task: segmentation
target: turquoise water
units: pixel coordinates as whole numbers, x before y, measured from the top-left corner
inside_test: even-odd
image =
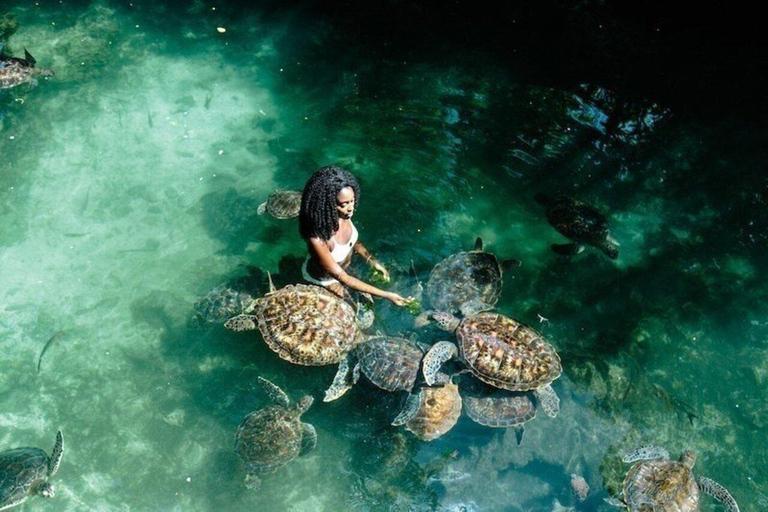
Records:
[[[283,16],[239,15],[198,2],[175,9],[103,2],[64,4],[43,2],[4,6],[20,22],[6,49],[19,56],[26,48],[57,75],[35,86],[0,91],[0,281],[3,289],[0,302],[0,449],[29,445],[51,449],[57,428],[64,432],[66,449],[52,501],[36,498],[23,507],[30,510],[554,510],[557,503],[580,510],[613,510],[602,502],[620,484],[621,453],[642,443],[662,444],[675,455],[687,447],[700,454],[695,471],[725,484],[745,511],[767,506],[768,446],[765,442],[768,372],[765,268],[768,227],[764,133],[728,115],[702,121],[655,102],[588,84],[554,88],[527,82],[468,52],[446,60],[399,61],[336,45],[332,28],[286,11]],[[235,333],[193,322],[195,302],[215,287],[248,274],[253,267],[291,278],[291,261],[305,252],[294,222],[256,216],[256,206],[275,188],[300,188],[314,168],[330,163],[340,164],[359,176],[363,192],[356,222],[363,242],[390,268],[396,292],[412,293],[411,265],[426,280],[431,266],[450,254],[471,248],[478,235],[496,255],[521,259],[522,267],[507,274],[498,311],[533,325],[553,341],[563,358],[564,375],[554,383],[563,407],[556,420],[541,414],[528,425],[519,447],[513,432],[484,428],[464,417],[446,436],[427,444],[389,425],[404,399],[361,384],[333,404],[319,402],[336,369],[291,366],[268,350],[257,333]],[[246,490],[232,448],[235,429],[245,415],[267,403],[255,380],[259,374],[279,384],[294,398],[311,393],[317,401],[304,418],[318,428],[318,450],[267,477],[258,493]],[[565,241],[549,226],[532,196],[541,191],[571,194],[606,211],[622,252],[615,262],[590,249],[568,261],[553,254],[548,245]],[[427,342],[446,337],[433,328],[414,330],[409,314],[378,301],[376,328],[393,335],[414,332]],[[588,500],[578,505],[569,490],[570,473],[583,474],[592,488]],[[55,339],[36,370],[41,350],[53,335]],[[702,510],[723,509],[704,497]]]

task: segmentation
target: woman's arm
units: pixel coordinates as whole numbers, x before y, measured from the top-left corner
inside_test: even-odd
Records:
[[[309,250],[317,259],[324,270],[344,285],[358,291],[368,293],[372,295],[388,299],[398,306],[406,306],[410,301],[393,292],[387,292],[362,281],[350,275],[333,259],[325,241],[318,238],[310,238],[308,245]]]
[[[387,270],[372,254],[361,242],[357,242],[354,247],[354,251],[359,254],[370,267],[382,273],[383,277],[386,282],[390,282],[390,276]]]

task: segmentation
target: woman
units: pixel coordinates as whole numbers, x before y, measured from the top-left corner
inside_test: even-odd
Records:
[[[395,293],[382,290],[360,280],[348,274],[345,269],[349,266],[353,251],[362,256],[367,264],[381,273],[387,282],[390,278],[386,269],[358,240],[358,232],[351,220],[360,197],[360,188],[356,179],[352,174],[337,166],[326,166],[317,170],[309,179],[303,191],[299,219],[300,234],[307,244],[309,255],[302,268],[303,276],[308,282],[326,287],[341,297],[345,296],[344,286],[363,293],[385,298],[399,306],[409,305],[409,300]]]

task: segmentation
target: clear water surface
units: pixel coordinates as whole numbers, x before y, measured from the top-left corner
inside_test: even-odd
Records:
[[[15,15],[20,25],[5,49],[19,55],[26,48],[57,75],[36,86],[0,91],[0,365],[0,449],[31,445],[51,449],[57,428],[64,432],[66,449],[53,500],[30,500],[23,510],[562,510],[612,510],[602,499],[615,492],[625,469],[618,455],[642,443],[662,444],[675,455],[687,447],[699,453],[696,471],[726,485],[745,511],[768,508],[768,452],[766,262],[768,192],[763,134],[729,118],[697,122],[667,107],[589,84],[560,89],[527,83],[472,54],[412,63],[334,47],[333,29],[298,16],[234,16],[201,1],[180,8],[95,1],[91,3],[20,2],[0,9]],[[481,427],[464,417],[446,436],[428,444],[388,425],[404,399],[361,384],[332,405],[319,402],[336,369],[291,366],[269,351],[257,333],[231,333],[219,325],[196,325],[194,302],[217,286],[261,269],[288,279],[304,249],[294,222],[256,216],[256,207],[274,188],[300,188],[315,167],[337,162],[357,174],[364,190],[356,220],[363,241],[391,268],[394,291],[412,293],[411,265],[424,280],[437,260],[470,247],[478,235],[496,255],[521,259],[522,267],[506,275],[499,311],[535,326],[557,346],[566,370],[554,386],[563,403],[556,420],[541,414],[527,426],[522,445],[516,445],[514,432]],[[232,449],[234,431],[245,414],[268,403],[255,382],[259,374],[279,383],[294,399],[308,393],[319,399],[304,418],[319,430],[318,450],[268,477],[258,493],[246,489]],[[553,254],[548,245],[564,241],[547,223],[533,195],[563,191],[607,212],[622,253],[616,262],[591,249],[568,261]],[[414,330],[411,316],[385,302],[377,302],[377,330],[433,341],[447,336],[433,328]],[[593,490],[585,503],[576,503],[569,490],[570,473],[583,474]],[[41,348],[55,335],[54,339],[37,369]],[[705,497],[702,510],[720,509]]]

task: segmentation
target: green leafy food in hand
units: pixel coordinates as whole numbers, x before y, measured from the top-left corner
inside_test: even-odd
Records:
[[[421,310],[421,305],[420,301],[414,299],[408,303],[405,307],[409,314],[414,315],[412,316],[417,316],[420,314]]]
[[[373,268],[371,268],[367,279],[369,283],[375,286],[380,286],[388,283],[383,273]]]

